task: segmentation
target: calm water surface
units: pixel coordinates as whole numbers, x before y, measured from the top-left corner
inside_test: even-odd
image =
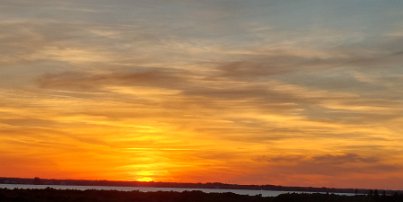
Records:
[[[264,190],[256,190],[234,189],[219,189],[197,188],[179,188],[157,187],[136,187],[114,186],[84,186],[62,185],[34,185],[12,184],[0,184],[0,188],[15,189],[15,188],[24,189],[41,189],[50,188],[64,190],[68,189],[75,190],[106,190],[129,191],[153,192],[158,191],[172,191],[176,192],[191,191],[201,191],[207,193],[222,193],[231,192],[236,194],[253,196],[261,194],[266,197],[267,196],[273,196],[271,197],[277,196],[281,194],[288,193],[292,193],[295,191],[286,191]],[[354,195],[347,193],[335,193],[342,195]],[[315,193],[313,192],[294,192],[297,193]]]

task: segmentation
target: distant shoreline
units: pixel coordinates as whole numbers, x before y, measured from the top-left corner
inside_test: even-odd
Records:
[[[0,184],[0,189],[7,189],[11,190],[15,189],[30,190],[41,190],[45,189],[66,190],[77,190],[84,191],[88,190],[111,191],[117,191],[130,192],[134,191],[145,192],[181,192],[200,191],[206,193],[232,193],[240,195],[257,196],[257,195],[265,197],[274,197],[278,196],[282,194],[292,193],[305,194],[314,194],[312,193],[326,194],[330,192],[318,192],[296,191],[265,190],[239,189],[230,189],[208,188],[183,188],[163,187],[159,187],[121,186],[98,186],[90,185],[92,186],[82,185],[41,185],[19,184]],[[364,194],[342,193],[331,193],[331,194],[351,196],[356,195],[366,195]]]
[[[383,193],[389,195],[395,193],[403,193],[403,190],[381,190],[361,189],[347,188],[307,187],[282,186],[274,185],[243,185],[219,183],[186,183],[164,182],[149,182],[127,181],[120,181],[98,180],[82,180],[60,179],[53,179],[31,178],[18,178],[0,177],[0,184],[11,184],[34,185],[60,185],[83,186],[108,186],[131,187],[150,187],[173,188],[190,188],[213,189],[228,189],[251,190],[259,190],[282,191],[308,192],[337,193],[364,194],[368,194],[372,192]]]

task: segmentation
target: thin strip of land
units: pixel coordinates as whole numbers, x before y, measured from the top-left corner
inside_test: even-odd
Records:
[[[14,178],[0,177],[0,184],[19,184],[42,185],[61,185],[84,186],[116,186],[139,187],[158,187],[181,188],[192,188],[227,189],[237,189],[260,190],[286,191],[305,192],[337,193],[365,194],[366,195],[372,192],[377,192],[381,194],[389,195],[393,195],[395,193],[403,194],[403,190],[373,190],[367,189],[345,188],[312,187],[283,186],[275,185],[240,185],[236,184],[214,183],[187,183],[165,182],[150,182],[128,181],[120,181],[98,180],[83,180],[61,179],[44,179],[36,177],[34,178]]]

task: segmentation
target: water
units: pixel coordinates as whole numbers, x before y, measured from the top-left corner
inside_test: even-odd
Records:
[[[128,191],[138,191],[145,192],[168,191],[180,192],[187,191],[201,191],[207,193],[222,193],[231,192],[236,194],[254,196],[261,194],[265,197],[269,196],[274,197],[286,193],[294,193],[294,191],[287,191],[265,190],[258,190],[236,189],[220,189],[198,188],[180,188],[158,187],[138,187],[116,186],[86,186],[64,185],[37,185],[15,184],[0,184],[0,188],[15,189],[15,188],[22,189],[41,189],[50,188],[62,190],[105,190]],[[295,193],[321,193],[319,192],[301,192],[295,191]],[[336,193],[334,194],[347,195],[354,195],[347,193]]]

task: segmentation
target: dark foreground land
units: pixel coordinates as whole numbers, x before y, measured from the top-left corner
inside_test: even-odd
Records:
[[[329,194],[283,194],[276,197],[266,197],[239,195],[232,193],[204,193],[199,191],[173,192],[144,192],[134,191],[130,192],[114,191],[88,190],[84,191],[74,190],[57,190],[48,188],[46,189],[34,189],[30,190],[26,189],[16,189],[12,190],[8,189],[0,189],[0,202],[85,202],[403,202],[403,195],[396,194],[392,195],[378,195],[377,193],[370,195],[345,196]]]

